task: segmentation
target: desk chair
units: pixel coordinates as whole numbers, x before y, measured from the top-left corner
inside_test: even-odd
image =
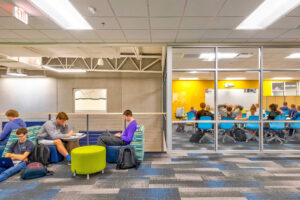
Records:
[[[242,118],[246,118],[247,117],[247,113],[243,113],[242,116]]]
[[[281,122],[280,123],[272,122],[268,124],[270,125],[270,131],[271,135],[270,137],[266,139],[267,144],[268,143],[274,140],[277,141],[278,141],[282,144],[287,141],[284,134],[284,138],[282,138],[278,135],[283,132],[285,134],[284,130],[285,128],[285,123]],[[286,120],[286,117],[281,115],[279,115],[273,120]]]
[[[288,116],[290,111],[289,110],[285,110],[284,112],[283,110],[283,115]]]
[[[245,126],[246,130],[245,128],[247,138],[246,141],[247,142],[252,139],[254,139],[258,142],[260,137],[256,136],[256,134],[259,130],[259,123],[246,123],[246,128]],[[252,121],[250,120],[255,121],[259,120],[259,116],[249,116],[248,120],[250,121]],[[253,133],[249,132],[252,130],[256,131]]]
[[[289,140],[295,138],[296,134],[296,130],[299,129],[300,129],[300,123],[299,122],[297,123],[290,123],[290,129],[293,129],[292,135],[289,137]],[[299,117],[295,119],[298,121],[300,121],[300,117]]]
[[[198,129],[202,129],[201,130],[204,134],[200,140],[199,143],[201,143],[206,137],[209,141],[210,142],[214,142],[214,136],[209,134],[209,133],[213,133],[213,123],[198,123]],[[199,120],[212,120],[210,116],[203,116],[199,118],[201,119]]]
[[[270,111],[265,111],[265,114],[268,115],[269,115]]]
[[[230,132],[233,128],[234,127],[234,123],[220,123],[219,128],[220,126],[220,133],[222,137],[221,138],[223,143],[225,143],[225,139],[227,138],[231,140],[235,143],[236,143],[236,141],[231,135],[230,137]],[[225,119],[221,119],[224,120],[235,120],[231,118],[223,118]]]
[[[195,119],[196,116],[195,115],[193,112],[189,112],[185,113],[187,114],[187,121],[191,121]],[[196,129],[195,124],[196,123],[186,123],[186,125],[191,126],[193,126],[193,131],[195,134],[195,127]]]

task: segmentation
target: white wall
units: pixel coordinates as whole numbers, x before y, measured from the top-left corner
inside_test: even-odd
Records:
[[[39,113],[56,112],[57,107],[56,79],[52,78],[0,78],[0,113],[4,113],[7,109],[15,109],[22,113]]]

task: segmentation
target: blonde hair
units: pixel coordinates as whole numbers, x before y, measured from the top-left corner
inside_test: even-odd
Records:
[[[255,106],[253,103],[250,109],[250,111],[251,115],[255,115],[255,114],[257,110],[256,106]]]

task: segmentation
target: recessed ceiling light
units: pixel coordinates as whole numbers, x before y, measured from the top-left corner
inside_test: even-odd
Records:
[[[199,80],[199,78],[193,77],[180,77],[179,80]]]
[[[51,18],[64,29],[70,29],[77,30],[92,29],[92,28],[79,12],[77,11],[69,0],[29,0],[31,3],[41,10]]]
[[[244,80],[247,78],[245,77],[227,77],[229,78],[225,78],[225,80]]]
[[[263,29],[267,27],[284,15],[288,13],[293,9],[297,7],[300,3],[300,0],[266,0],[250,14],[236,29]]]
[[[201,55],[200,53],[199,59],[203,59],[205,61],[214,61],[215,59],[215,53],[202,53]],[[218,59],[230,59],[234,58],[239,54],[235,53],[223,53],[219,52],[218,55]]]
[[[83,69],[58,69],[48,66],[44,65],[42,66],[45,70],[46,69],[60,73],[84,73],[87,71]]]
[[[291,59],[300,59],[300,53],[293,53],[288,56],[284,58]]]

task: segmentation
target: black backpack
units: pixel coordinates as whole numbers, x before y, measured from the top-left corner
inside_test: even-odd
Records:
[[[247,137],[246,138],[246,134],[244,130],[240,128],[235,128],[233,131],[233,136],[235,140],[239,142],[243,142],[246,141]]]
[[[198,143],[200,139],[204,136],[204,133],[201,131],[199,130],[195,133],[193,133],[189,140],[191,143]]]
[[[39,145],[35,146],[31,153],[29,157],[29,161],[32,162],[38,162],[44,164],[42,165],[47,165],[49,164],[50,152],[49,148],[47,147],[43,144],[37,144]]]
[[[133,147],[129,146],[125,146],[120,148],[119,155],[118,157],[116,169],[122,169],[137,168],[138,165],[136,160],[135,149]]]

